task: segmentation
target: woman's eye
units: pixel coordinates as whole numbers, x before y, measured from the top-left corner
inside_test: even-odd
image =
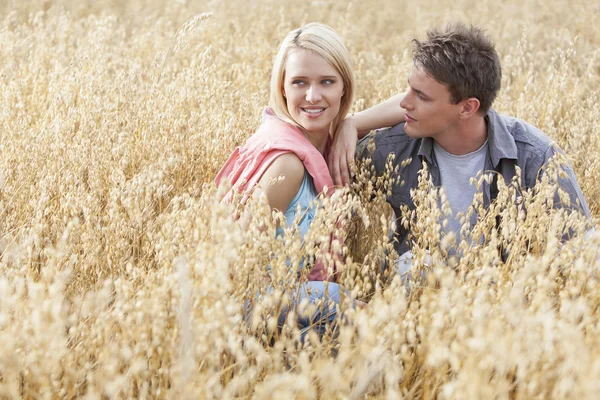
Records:
[[[325,79],[327,80],[323,80],[322,83],[326,85],[330,85],[335,83],[335,81],[331,79]]]
[[[295,80],[291,83],[294,85],[303,85],[304,83],[304,81],[300,80]]]

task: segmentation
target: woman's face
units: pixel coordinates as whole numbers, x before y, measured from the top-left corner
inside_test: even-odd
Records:
[[[341,99],[344,93],[344,87],[342,78],[338,71],[324,59],[312,51],[301,49],[292,49],[288,55],[285,67],[285,73],[283,87],[283,94],[286,99],[288,111],[294,120],[310,134],[329,134],[330,125],[338,114],[340,109]]]

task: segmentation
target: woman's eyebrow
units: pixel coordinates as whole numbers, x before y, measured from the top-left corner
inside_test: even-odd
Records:
[[[323,75],[318,77],[320,79],[336,79],[339,77],[332,75]],[[290,79],[308,79],[310,78],[308,76],[298,75],[295,76],[290,76]]]

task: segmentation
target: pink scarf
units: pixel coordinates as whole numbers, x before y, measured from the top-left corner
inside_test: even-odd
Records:
[[[214,180],[218,186],[227,180],[231,182],[232,186],[221,201],[226,202],[231,201],[234,191],[243,192],[242,202],[246,201],[251,195],[253,189],[272,162],[280,155],[291,152],[295,153],[301,160],[308,172],[312,177],[316,189],[320,194],[327,186],[329,189],[328,193],[332,193],[333,183],[326,161],[322,154],[309,142],[300,129],[276,117],[270,108],[266,107],[262,116],[262,122],[257,132],[247,140],[244,146],[236,148]],[[308,276],[308,281],[334,281],[337,275],[336,271],[332,274],[328,274],[321,260],[317,259]],[[331,143],[330,137],[324,154],[328,154]]]
[[[298,156],[313,179],[316,190],[320,193],[328,186],[330,194],[333,187],[333,182],[324,156],[309,142],[300,129],[278,118],[270,108],[266,107],[263,113],[261,125],[256,133],[250,137],[244,145],[236,148],[214,180],[218,186],[227,180],[233,185],[222,201],[227,202],[231,201],[234,190],[243,193],[242,202],[246,201],[250,196],[254,188],[266,170],[277,157],[283,154],[293,152]],[[331,139],[329,137],[325,154],[328,154]]]

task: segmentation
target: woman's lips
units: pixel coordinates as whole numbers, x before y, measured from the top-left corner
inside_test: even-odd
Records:
[[[305,116],[309,118],[317,118],[321,116],[325,112],[326,108],[322,107],[323,108],[301,108],[302,111]]]

